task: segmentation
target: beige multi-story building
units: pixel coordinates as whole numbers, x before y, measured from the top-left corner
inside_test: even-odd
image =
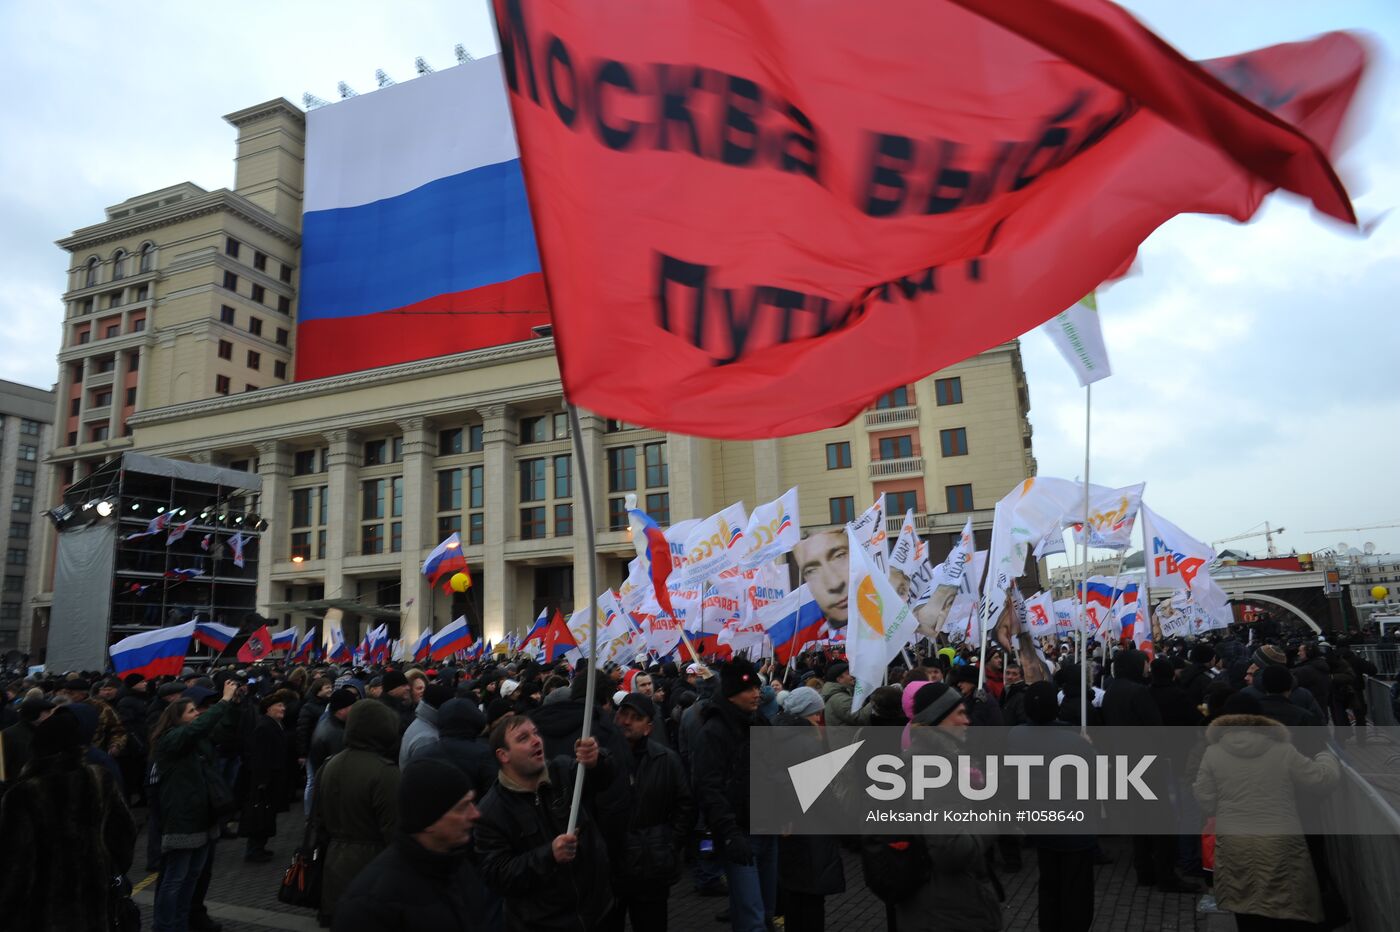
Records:
[[[15,649],[28,653],[28,635],[34,599],[41,587],[40,556],[47,521],[43,518],[49,496],[49,475],[42,462],[53,445],[53,392],[0,379],[0,536],[5,542],[6,555],[0,597],[0,655]]]
[[[488,639],[525,627],[545,605],[567,609],[588,599],[585,565],[596,556],[603,583],[617,585],[632,554],[622,507],[628,492],[662,525],[709,514],[736,500],[753,507],[798,485],[804,528],[827,527],[849,521],[883,492],[894,528],[909,509],[936,552],[945,549],[970,515],[985,535],[995,501],[1034,471],[1025,374],[1015,340],[887,394],[849,425],[795,437],[752,442],[699,439],[622,424],[581,411],[581,436],[594,506],[598,550],[587,551],[580,481],[549,333],[532,340],[310,381],[292,382],[268,363],[291,363],[290,347],[272,334],[293,329],[302,114],[285,101],[274,101],[227,117],[240,131],[235,189],[205,193],[189,184],[135,199],[62,243],[74,257],[58,407],[70,441],[53,455],[59,487],[123,448],[256,471],[263,479],[262,499],[250,508],[269,522],[258,557],[258,607],[262,613],[301,625],[335,607],[347,611],[347,637],[356,636],[355,611],[370,606],[401,614],[392,634],[411,639],[431,617],[436,628],[462,612],[479,617]],[[126,315],[110,338],[100,326],[106,315],[81,303],[111,291],[111,251],[151,252],[142,302],[118,304],[111,313]],[[465,598],[430,591],[419,569],[432,546],[459,530],[475,584]],[[111,348],[141,360],[121,411],[94,404],[93,360]],[[149,221],[120,211],[175,196],[208,204],[191,217],[179,201],[151,209]],[[261,368],[240,366],[247,353],[261,353]],[[104,440],[82,432],[91,424],[108,426]],[[253,317],[263,320],[261,335],[248,332]],[[149,324],[127,333],[137,314]]]

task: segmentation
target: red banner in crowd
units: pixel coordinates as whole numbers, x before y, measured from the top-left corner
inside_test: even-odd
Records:
[[[1350,204],[1326,157],[1365,65],[1365,50],[1353,36],[1338,34],[1198,64],[1187,61],[1116,6],[1101,0],[893,0],[874,5],[784,0],[632,2],[621,0],[495,0],[505,70],[549,292],[565,388],[571,401],[611,418],[697,435],[746,438],[791,434],[845,423],[877,395],[1030,330],[1126,268],[1150,231],[1180,212],[1205,212],[1247,219],[1275,186],[1294,190],[1337,218],[1353,220]]]

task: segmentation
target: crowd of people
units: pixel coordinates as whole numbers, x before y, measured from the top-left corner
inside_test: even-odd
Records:
[[[909,727],[953,753],[979,728],[1010,726],[1008,745],[1026,752],[1074,751],[1081,738],[1080,671],[1069,645],[1049,651],[1052,678],[1027,684],[1014,658],[992,649],[984,674],[971,647],[932,646],[892,665],[886,685],[853,711],[853,678],[839,651],[809,651],[788,666],[743,660],[682,664],[652,660],[595,669],[511,655],[465,664],[371,667],[261,665],[195,670],[161,681],[80,674],[19,678],[5,685],[0,836],[13,857],[0,877],[0,930],[131,928],[128,874],[139,864],[157,875],[150,927],[160,932],[219,929],[206,904],[219,842],[239,838],[247,862],[270,861],[269,839],[292,831],[318,854],[320,924],[336,930],[666,930],[677,884],[715,898],[719,917],[740,932],[823,930],[828,898],[863,880],[884,901],[890,929],[999,930],[1003,925],[1001,877],[1026,869],[1022,852],[1034,851],[1040,929],[1088,930],[1095,914],[1094,867],[1107,857],[1094,835],[994,836],[948,832],[913,837],[918,869],[894,862],[890,839],[756,834],[750,825],[750,731],[777,725],[819,754],[830,747],[825,725]],[[1333,751],[1292,737],[1297,726],[1333,724],[1334,739],[1366,736],[1365,677],[1376,672],[1356,651],[1315,641],[1249,643],[1231,634],[1211,640],[1170,642],[1153,659],[1132,648],[1091,654],[1090,724],[1203,728],[1200,752],[1182,766],[1179,794],[1169,801],[1189,825],[1257,806],[1292,806],[1295,794],[1326,792],[1339,778]],[[1300,830],[1288,837],[1219,836],[1205,865],[1200,831],[1131,839],[1137,881],[1168,893],[1200,893],[1208,880],[1241,929],[1320,929],[1338,909],[1320,846]],[[1250,762],[1250,786],[1218,780],[1223,754]],[[1221,738],[1232,724],[1269,725],[1246,744]],[[147,833],[145,851],[135,851],[141,811]],[[582,805],[576,826],[569,819],[580,780]],[[269,865],[269,898],[284,865]],[[858,851],[863,877],[847,876]]]

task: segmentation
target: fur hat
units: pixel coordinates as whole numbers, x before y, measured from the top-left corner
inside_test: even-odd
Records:
[[[735,659],[727,663],[721,668],[720,675],[721,694],[727,699],[750,689],[757,689],[761,687],[761,683],[756,671],[751,663],[742,659]]]

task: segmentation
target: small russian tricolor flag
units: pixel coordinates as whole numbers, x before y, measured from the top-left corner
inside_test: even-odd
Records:
[[[140,633],[123,639],[108,648],[115,674],[123,677],[138,672],[148,679],[163,676],[175,676],[179,674],[184,664],[188,651],[189,641],[194,634],[196,623],[192,621],[181,625]]]

